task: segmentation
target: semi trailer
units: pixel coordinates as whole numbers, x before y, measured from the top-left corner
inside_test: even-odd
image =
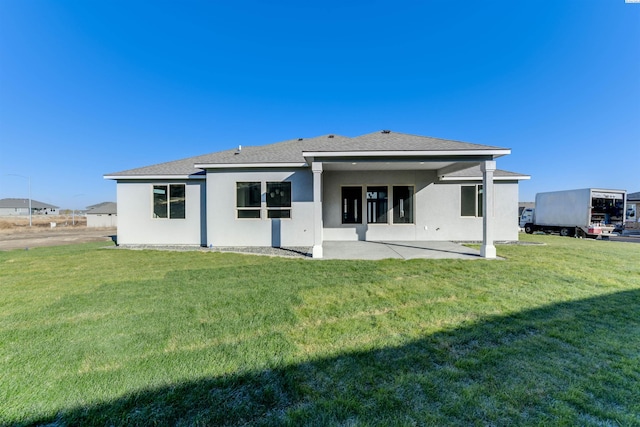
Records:
[[[556,232],[563,236],[589,237],[590,238],[607,237],[613,234],[615,228],[621,228],[625,220],[626,204],[626,190],[616,190],[588,188],[582,189],[537,193],[535,203],[535,208],[528,208],[523,211],[520,218],[520,226],[525,232],[530,234],[537,231],[550,232]]]

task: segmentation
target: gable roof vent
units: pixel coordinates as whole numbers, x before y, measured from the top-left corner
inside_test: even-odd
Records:
[[[381,133],[386,134],[388,134],[392,131],[388,130],[382,130]]]

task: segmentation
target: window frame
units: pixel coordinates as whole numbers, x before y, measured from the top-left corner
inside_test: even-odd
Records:
[[[483,184],[464,184],[460,186],[460,216],[464,218],[482,218],[483,216],[484,193]],[[470,206],[464,206],[465,202],[463,195],[464,188],[474,188],[473,201],[473,215],[468,214],[464,214],[465,208],[470,210]]]
[[[367,216],[366,225],[389,225],[389,184],[383,185],[366,185],[365,196]],[[384,221],[377,221],[369,222],[369,200],[375,200],[377,204],[378,201],[384,200],[386,207],[384,211]],[[370,191],[370,187],[371,189],[380,188],[386,188],[386,198],[381,200],[377,195],[375,199],[369,199],[368,194],[373,191]],[[376,220],[378,217],[376,211]],[[380,191],[376,191],[377,194]]]
[[[241,220],[258,220],[262,219],[262,202],[263,196],[262,185],[262,181],[235,181],[235,207],[236,213],[235,218]],[[239,184],[257,184],[259,189],[259,194],[257,206],[239,206],[239,201],[240,201],[238,196]],[[246,216],[248,217],[241,217],[240,212],[257,212],[258,216],[256,217]]]
[[[415,185],[413,184],[402,185],[402,184],[397,185],[393,184],[395,185],[391,185],[392,192],[391,193],[391,204],[392,202],[391,211],[391,225],[415,225],[415,204],[416,206],[415,199]],[[410,212],[411,222],[396,222],[396,193],[395,188],[402,187],[406,188],[411,189],[410,197],[411,201]]]
[[[265,181],[265,205],[267,213],[266,219],[292,219],[292,185],[291,181]],[[270,184],[278,186],[279,185],[288,186],[288,203],[280,206],[269,206],[271,192],[269,188]],[[284,215],[286,216],[274,216],[277,215]],[[277,194],[277,189],[275,191]]]
[[[151,183],[151,214],[152,220],[181,220],[187,219],[187,205],[186,201],[187,195],[187,187],[186,183]],[[175,212],[171,205],[175,203],[172,199],[172,187],[183,187],[183,199],[182,203],[184,207],[182,216],[175,216],[171,213]],[[157,216],[156,211],[156,191],[157,187],[164,187],[166,201],[165,205],[166,211],[166,216]]]
[[[363,192],[363,188],[366,188],[362,185],[342,185],[340,193],[341,197],[340,201],[341,219],[341,224],[346,225],[355,225],[362,224],[364,219],[363,200],[364,202]],[[345,214],[348,214],[345,211],[345,203],[344,190],[348,188],[351,189],[359,189],[360,194],[358,199],[355,199],[360,202],[353,206],[358,206],[359,212],[357,212],[356,213],[354,221],[345,221]],[[359,213],[359,220],[358,218],[358,214]]]

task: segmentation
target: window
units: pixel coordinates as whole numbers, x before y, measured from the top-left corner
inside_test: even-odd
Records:
[[[186,214],[186,199],[185,184],[173,184],[169,185],[153,185],[153,218],[184,219]]]
[[[342,224],[362,224],[362,187],[342,187]]]
[[[393,186],[393,224],[410,224],[414,223],[413,204],[413,200],[414,190],[413,186]]]
[[[483,217],[483,190],[482,185],[472,185],[470,186],[461,186],[461,216],[479,217]]]
[[[259,219],[261,216],[261,182],[236,182],[237,192],[237,217],[240,219]]]
[[[267,214],[268,218],[291,218],[291,182],[267,182],[266,185],[267,190],[266,194]]]
[[[388,195],[388,187],[384,186],[377,186],[373,187],[367,187],[367,223],[387,223]]]

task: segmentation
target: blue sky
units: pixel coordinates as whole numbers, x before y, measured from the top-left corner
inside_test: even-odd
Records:
[[[624,0],[456,1],[179,1],[90,1],[0,0],[0,197],[27,197],[27,179],[6,174],[29,175],[34,199],[73,209],[116,198],[116,182],[102,179],[103,174],[232,148],[238,145],[261,145],[298,137],[310,137],[330,133],[355,136],[383,129],[511,148],[512,154],[497,161],[500,168],[531,175],[531,180],[520,183],[520,201],[533,201],[536,192],[594,186],[640,191],[640,4],[627,4]]]

